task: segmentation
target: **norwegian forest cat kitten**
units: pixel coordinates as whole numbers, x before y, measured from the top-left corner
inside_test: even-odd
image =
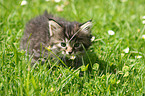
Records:
[[[72,22],[70,22],[58,17],[56,17],[47,13],[47,11],[45,11],[45,13],[31,20],[27,23],[21,43],[21,48],[31,55],[33,55],[32,63],[33,63],[41,58],[47,58],[50,53],[47,49],[46,51],[46,47],[51,49],[53,53],[63,60],[66,65],[74,67],[77,67],[81,65],[81,56],[85,53],[84,48],[87,49],[91,44],[91,32],[90,27],[91,29],[92,24],[91,20],[88,21],[84,23]],[[56,56],[50,56],[53,58]]]

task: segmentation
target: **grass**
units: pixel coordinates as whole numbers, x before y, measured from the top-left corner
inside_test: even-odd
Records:
[[[40,95],[44,96],[51,95],[68,95],[72,96],[87,95],[115,95],[122,96],[126,95],[145,96],[145,39],[141,38],[144,33],[145,35],[145,25],[142,24],[143,19],[141,17],[145,15],[145,4],[144,0],[82,0],[64,0],[58,3],[53,1],[37,0],[28,1],[26,5],[21,6],[21,0],[0,0],[0,71],[0,96],[9,95],[29,95],[33,95],[37,96]],[[51,60],[47,63],[43,65],[38,64],[35,68],[30,66],[31,58],[27,57],[24,52],[20,50],[19,46],[25,25],[30,19],[38,15],[43,13],[45,9],[52,13],[71,21],[75,21],[84,22],[88,20],[93,19],[93,24],[92,33],[96,38],[89,50],[87,55],[88,55],[89,64],[93,63],[92,71],[88,73],[88,67],[84,65],[80,68],[75,70],[66,67],[58,66],[56,62]],[[58,12],[55,6],[58,5],[64,5],[64,11]],[[107,30],[112,30],[116,33],[113,35],[109,35]],[[129,52],[125,53],[123,50],[129,47]],[[84,74],[81,78],[79,75],[81,70]],[[134,58],[137,56],[143,56],[140,58]],[[48,65],[52,67],[48,69]]]

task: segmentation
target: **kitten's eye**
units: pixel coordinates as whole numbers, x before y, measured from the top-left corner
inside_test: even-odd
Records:
[[[61,46],[64,47],[66,47],[66,43],[62,42],[61,41]]]
[[[79,47],[80,45],[80,43],[76,43],[75,42],[74,47]]]

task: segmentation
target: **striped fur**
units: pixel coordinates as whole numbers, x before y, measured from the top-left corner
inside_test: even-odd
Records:
[[[81,56],[80,53],[81,55],[84,51],[84,50],[82,46],[82,43],[87,50],[91,44],[91,30],[90,30],[92,22],[90,21],[84,22],[86,23],[70,22],[58,17],[56,17],[45,12],[44,14],[33,19],[29,21],[26,25],[25,32],[24,30],[24,35],[21,42],[21,48],[25,50],[31,55],[33,54],[33,60],[34,62],[37,60],[41,57],[42,57],[42,52],[43,54],[44,52],[43,57],[47,57],[48,55],[48,51],[45,50],[45,47],[51,46],[51,50],[57,55],[64,58],[69,57],[74,55],[77,56]]]

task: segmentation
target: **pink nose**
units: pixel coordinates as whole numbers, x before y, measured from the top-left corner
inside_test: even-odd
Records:
[[[68,46],[66,50],[66,53],[71,54],[72,54],[72,47]]]

